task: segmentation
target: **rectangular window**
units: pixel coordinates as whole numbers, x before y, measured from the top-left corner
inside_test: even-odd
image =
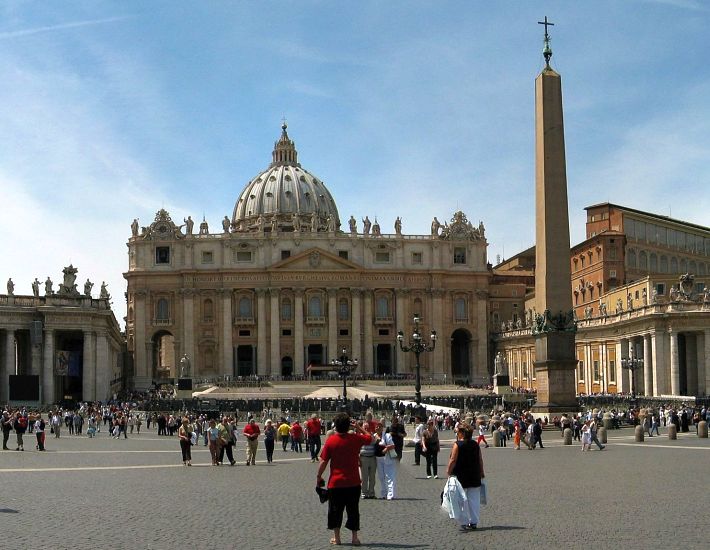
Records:
[[[412,255],[412,264],[415,265],[421,265],[423,262],[423,257],[421,252],[413,252]]]
[[[617,276],[617,271],[613,269],[609,271],[609,277],[615,279]]]
[[[388,252],[376,252],[375,255],[375,263],[389,263],[390,261],[390,253]]]
[[[252,251],[237,251],[236,254],[236,261],[239,262],[243,263],[252,262],[252,260],[253,256]]]
[[[609,360],[608,374],[609,382],[612,383],[616,383],[616,371],[615,360]]]
[[[340,258],[348,260],[349,258],[349,254],[347,250],[339,250],[338,253],[338,255]]]
[[[390,331],[388,330],[390,329],[379,329],[378,334],[380,336],[389,336]]]
[[[614,260],[618,259],[617,258],[617,251],[616,247],[613,247],[609,249],[609,259]]]
[[[249,330],[239,330],[238,335],[241,337],[248,337],[251,335],[251,331]]]
[[[160,246],[161,247],[156,247],[155,252],[155,264],[170,264],[170,247]]]
[[[463,247],[455,247],[454,249],[453,264],[466,264],[466,249]]]
[[[203,251],[202,254],[202,263],[205,264],[209,264],[213,263],[213,252],[211,251]]]
[[[584,381],[584,361],[580,360],[578,360],[578,368],[577,375],[578,381]]]
[[[349,334],[349,330],[347,329],[340,329],[339,331],[339,335],[342,336],[348,336]]]
[[[660,296],[665,295],[665,283],[657,283],[655,289],[656,287],[656,294]]]
[[[282,250],[281,253],[281,259],[283,260],[288,259],[291,255],[291,254],[290,250]]]
[[[291,336],[292,334],[292,333],[291,329],[283,329],[282,332],[282,336]]]
[[[593,380],[597,383],[600,379],[600,368],[599,361],[594,359],[593,364]]]

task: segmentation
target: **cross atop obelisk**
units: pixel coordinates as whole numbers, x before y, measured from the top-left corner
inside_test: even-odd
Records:
[[[552,50],[550,46],[550,37],[548,31],[548,26],[554,26],[554,23],[548,22],[547,16],[545,16],[544,21],[538,21],[538,24],[544,25],[545,29],[544,42],[543,55],[545,58],[547,68],[550,68],[550,59],[552,56]]]

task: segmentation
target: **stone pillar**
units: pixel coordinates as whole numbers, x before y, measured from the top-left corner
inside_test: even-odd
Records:
[[[351,292],[352,307],[351,308],[351,319],[352,327],[351,331],[352,345],[352,357],[360,361],[362,357],[361,329],[362,325],[361,304],[362,289],[354,288]]]
[[[409,292],[405,289],[395,289],[396,303],[396,312],[395,323],[396,331],[405,329],[408,325],[406,314],[406,297]],[[397,343],[394,348],[396,359],[396,363],[395,372],[400,374],[405,372],[405,353],[401,352]]]
[[[269,375],[281,375],[281,370],[280,365],[281,361],[280,344],[280,291],[276,288],[269,289],[270,299],[270,364]]]
[[[31,359],[30,370],[29,374],[35,375],[39,375],[41,380],[42,362],[42,349],[41,344],[35,344],[37,345],[31,343]]]
[[[296,289],[294,292],[294,333],[294,374],[301,375],[305,374],[304,343],[304,321],[303,300],[304,294],[302,290]]]
[[[96,401],[96,386],[97,366],[96,353],[95,336],[93,332],[88,331],[84,331],[83,335],[84,339],[83,346],[83,359],[82,388],[83,400],[88,401]]]
[[[628,370],[622,368],[620,372],[621,372],[621,376],[619,378],[621,385],[621,392],[625,393],[629,393],[631,390],[630,379]],[[620,355],[618,359],[619,367],[622,364],[621,359],[630,357],[629,352],[630,345],[629,339],[621,339],[621,346]]]
[[[46,404],[51,404],[56,401],[55,390],[54,362],[55,348],[55,337],[54,330],[45,328],[43,343],[43,362],[42,385],[42,393],[41,400]]]
[[[698,372],[697,339],[696,335],[686,333],[685,337],[686,343],[686,370],[687,394],[693,396],[698,395]]]
[[[444,325],[443,323],[444,303],[445,291],[442,289],[432,289],[433,301],[433,311],[432,320],[428,327],[429,330],[424,333],[423,337],[428,340],[428,333],[432,330],[436,330],[438,335],[442,336],[437,343],[436,347],[432,353],[422,354],[419,361],[423,364],[427,361],[430,361],[428,365],[430,374],[436,371],[444,371],[451,370],[445,367],[446,363],[444,358],[444,354],[450,344],[450,340],[442,334]],[[469,378],[472,375],[469,369]],[[431,358],[426,357],[428,354]]]
[[[328,344],[327,355],[324,362],[329,363],[331,359],[334,359],[340,356],[340,351],[338,347],[337,316],[337,289],[328,289],[327,293],[328,301]]]
[[[265,289],[260,288],[256,289],[257,299],[257,374],[262,376],[267,374],[267,361],[268,357],[267,342],[266,293]]]
[[[134,374],[135,378],[134,382],[137,389],[144,389],[149,386],[152,375],[150,363],[152,357],[146,354],[146,333],[151,321],[147,316],[147,293],[143,291],[134,293],[135,300],[134,323]]]
[[[184,289],[183,294],[183,324],[182,322],[183,335],[182,339],[183,343],[183,353],[177,354],[180,358],[184,354],[187,354],[191,364],[191,371],[193,376],[197,375],[200,367],[197,360],[197,355],[194,336],[195,332],[194,327],[194,299],[195,293],[193,289]]]
[[[105,401],[112,396],[110,390],[110,381],[113,377],[113,366],[111,363],[111,359],[109,347],[108,336],[105,332],[98,332],[96,336],[96,363],[95,392],[97,400]]]
[[[477,317],[477,355],[473,367],[473,382],[479,384],[488,383],[489,377],[489,356],[488,347],[489,341],[487,329],[488,324],[487,319],[487,292],[481,291],[477,293],[476,307]],[[534,370],[529,351],[526,354],[526,361],[531,371]],[[442,337],[446,336],[442,333]]]
[[[670,364],[671,386],[671,394],[675,396],[680,394],[680,374],[679,361],[678,338],[678,333],[671,329],[669,330],[670,340]]]
[[[663,395],[667,393],[666,385],[665,381],[667,372],[668,361],[666,357],[665,337],[665,333],[661,331],[652,331],[651,338],[653,373],[653,391],[655,396]]]
[[[222,334],[221,338],[222,342],[222,374],[232,376],[235,374],[234,361],[233,331],[232,310],[232,291],[229,289],[222,289]]]
[[[653,372],[652,349],[651,337],[648,334],[643,336],[643,353],[644,365],[643,369],[644,377],[644,392],[645,396],[653,396]]]
[[[370,374],[375,372],[375,367],[373,357],[374,353],[373,344],[373,298],[371,289],[364,290],[364,313],[363,317],[364,329],[364,344],[363,365],[360,371],[364,374]]]
[[[710,392],[710,329],[708,329],[698,335],[697,350],[698,372],[698,393],[701,395],[708,395]]]
[[[15,365],[16,361],[15,346],[15,331],[11,329],[5,329],[5,356],[1,365],[0,366],[0,402],[3,406],[9,399],[9,375],[15,374]]]

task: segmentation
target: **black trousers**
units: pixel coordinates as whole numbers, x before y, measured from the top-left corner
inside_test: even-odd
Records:
[[[267,462],[272,462],[273,460],[273,455],[275,443],[273,439],[265,439],[264,442],[266,452]]]
[[[3,430],[3,449],[7,448],[7,443],[10,435],[10,431],[9,430],[7,431]]]
[[[220,447],[219,454],[219,463],[223,462],[225,451],[228,459],[230,463],[234,462],[233,453],[232,448],[234,444],[230,443]]]
[[[343,511],[347,511],[347,519],[345,527],[352,531],[360,531],[360,525],[359,502],[360,502],[361,487],[359,485],[354,487],[328,489],[328,511],[327,528],[331,530],[342,527]]]
[[[182,458],[183,462],[187,461],[191,461],[191,445],[190,441],[180,439],[180,445],[182,453]]]

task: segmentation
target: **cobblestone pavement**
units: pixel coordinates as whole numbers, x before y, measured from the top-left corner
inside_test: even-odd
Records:
[[[277,446],[274,465],[266,465],[261,445],[256,466],[247,467],[241,459],[236,466],[210,467],[208,452],[201,446],[194,448],[194,468],[182,467],[177,440],[148,433],[115,441],[103,433],[94,439],[65,436],[47,439],[47,453],[35,452],[33,436],[25,436],[27,452],[0,452],[0,548],[19,549],[149,548],[154,549],[203,548],[294,549],[327,548],[330,532],[325,529],[326,505],[320,504],[314,491],[316,465],[304,454],[284,452]],[[439,501],[449,449],[445,442],[439,461],[442,480],[426,479],[424,467],[413,467],[413,451],[408,448],[400,465],[397,501],[361,500],[363,547],[392,549],[535,548],[707,548],[710,444],[692,434],[680,434],[676,442],[660,436],[635,444],[631,430],[611,431],[607,450],[581,453],[579,446],[564,447],[556,432],[545,431],[545,449],[533,451],[491,447],[483,450],[491,502],[483,509],[478,531],[463,533],[440,511]],[[236,457],[244,458],[244,441],[239,442]],[[349,532],[343,530],[343,541],[349,540]],[[443,432],[443,439],[451,439],[451,432]]]

